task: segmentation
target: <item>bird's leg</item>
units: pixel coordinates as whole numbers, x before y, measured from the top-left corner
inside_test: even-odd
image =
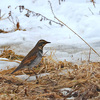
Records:
[[[38,84],[39,82],[38,77],[36,73],[33,69],[31,69],[34,73],[36,77],[37,82],[35,83]],[[26,82],[29,78],[29,77],[33,76],[31,75],[26,79],[25,80]],[[29,71],[30,71],[30,70],[29,69]]]
[[[32,76],[30,74],[29,76],[27,79],[25,79],[26,82],[29,78],[30,77]],[[29,72],[30,73],[30,68],[28,68]]]
[[[38,77],[36,72],[32,69],[32,70],[34,73],[36,77],[37,82],[35,83],[38,84],[39,82]]]

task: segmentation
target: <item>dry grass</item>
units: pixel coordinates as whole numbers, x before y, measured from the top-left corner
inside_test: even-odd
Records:
[[[3,100],[67,100],[68,96],[69,97],[75,96],[75,100],[88,100],[86,99],[93,100],[100,100],[100,62],[93,62],[89,63],[85,62],[83,63],[79,66],[69,62],[65,61],[55,61],[52,57],[52,55],[48,55],[50,56],[43,57],[43,58],[40,65],[35,68],[34,69],[35,72],[44,73],[50,73],[50,75],[44,76],[41,78],[39,78],[39,84],[36,84],[36,81],[28,82],[22,80],[15,77],[15,76],[16,75],[21,74],[23,73],[20,71],[16,72],[14,76],[12,75],[7,74],[11,72],[15,69],[8,69],[10,70],[0,72],[0,99]],[[68,88],[67,87],[74,89],[71,91],[69,91],[68,95],[64,96],[60,91],[60,89],[64,88]],[[27,74],[28,72],[27,70],[23,71]],[[67,73],[64,71],[67,70]]]
[[[24,56],[15,54],[15,52],[11,50],[8,50],[4,49],[0,55],[1,58],[8,58],[10,60],[21,60],[25,57]]]
[[[0,28],[0,33],[8,33],[8,32],[1,29]]]

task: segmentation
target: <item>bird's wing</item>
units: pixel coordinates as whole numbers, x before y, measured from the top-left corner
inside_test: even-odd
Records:
[[[36,58],[37,56],[37,52],[32,52],[34,53],[29,53],[22,61],[20,65],[22,67],[30,65]]]
[[[35,59],[36,59],[37,55],[32,55],[27,58],[25,60],[24,58],[21,64],[24,66],[30,65]]]
[[[35,51],[32,55],[28,54],[22,61],[20,65],[10,74],[12,74],[17,71],[23,68],[25,67],[23,66],[27,66],[31,64],[36,58],[37,56]]]

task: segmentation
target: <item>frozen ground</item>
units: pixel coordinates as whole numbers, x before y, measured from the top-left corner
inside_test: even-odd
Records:
[[[65,26],[61,27],[60,25],[53,23],[51,24],[53,25],[49,25],[49,21],[40,21],[41,17],[32,16],[31,12],[29,18],[24,15],[28,12],[24,10],[22,11],[24,12],[20,13],[19,8],[14,8],[20,5],[24,5],[24,7],[29,9],[29,10],[37,12],[43,15],[52,20],[57,21],[55,18],[54,20],[54,18],[49,5],[48,0],[3,0],[0,5],[1,13],[1,17],[4,13],[4,16],[1,18],[0,16],[0,29],[2,29],[6,31],[14,30],[15,28],[14,24],[9,20],[7,19],[9,11],[11,11],[13,18],[15,24],[19,19],[20,27],[21,29],[25,29],[27,31],[19,30],[7,33],[0,33],[0,50],[1,52],[4,48],[2,47],[8,46],[18,54],[26,55],[34,46],[39,39],[44,39],[51,42],[51,44],[46,45],[43,52],[48,51],[49,54],[52,50],[56,50],[55,55],[58,60],[62,60],[66,59],[67,61],[76,62],[83,60],[88,60],[89,56],[89,47],[80,39],[73,33],[67,28]],[[92,46],[99,54],[100,56],[100,0],[96,0],[95,7],[93,5],[90,1],[91,0],[66,0],[59,5],[58,0],[50,0],[52,4],[53,10],[57,17],[65,23],[76,32]],[[100,61],[100,57],[98,57],[92,50],[91,52],[91,61]],[[17,66],[17,65],[13,63],[5,62],[0,61],[0,66]]]

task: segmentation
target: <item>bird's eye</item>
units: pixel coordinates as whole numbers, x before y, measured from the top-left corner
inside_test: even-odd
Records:
[[[42,43],[40,43],[39,46],[42,46]]]

